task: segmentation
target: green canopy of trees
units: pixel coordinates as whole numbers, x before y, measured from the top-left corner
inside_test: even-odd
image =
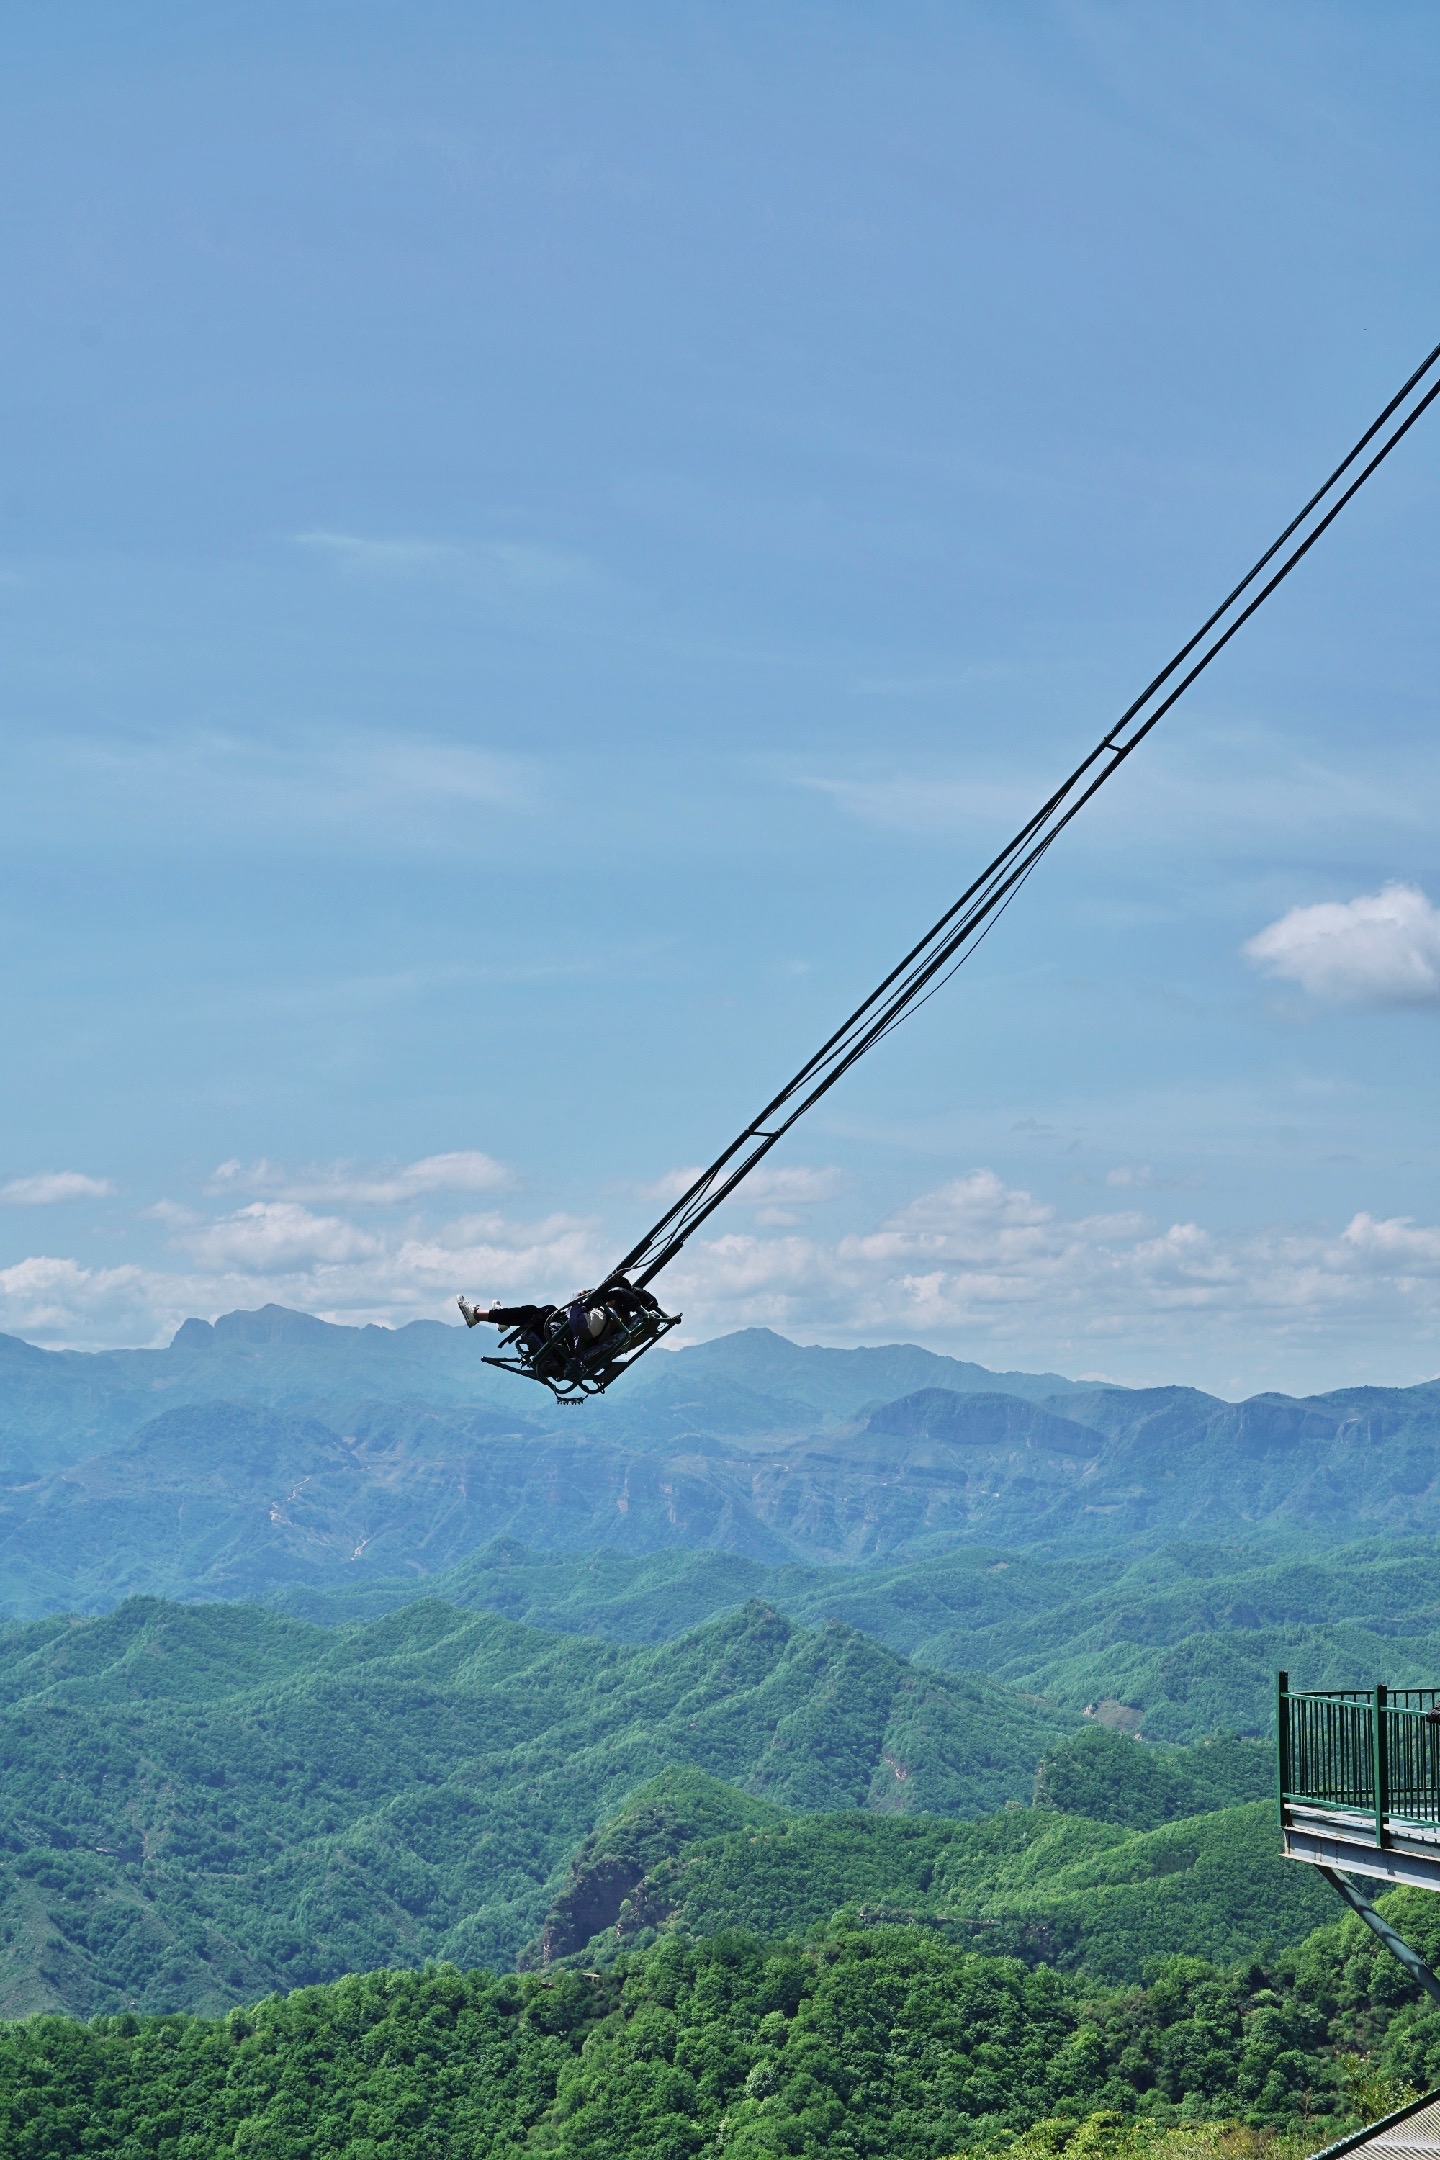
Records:
[[[1440,2011],[1421,1999],[1355,1920],[1346,1920],[1273,1959],[1223,1969],[1192,1958],[1162,1960],[1142,1987],[1117,1988],[960,1950],[924,1928],[829,1929],[809,1942],[772,1944],[737,1933],[697,1943],[673,1936],[605,1971],[501,1977],[444,1966],[364,1975],[270,1999],[220,2019],[111,2017],[82,2022],[46,2016],[0,2029],[0,2148],[10,2160],[211,2160],[222,2153],[271,2160],[671,2160],[715,2153],[730,2159],[922,2160],[1004,2144],[1040,2123],[1054,2150],[1095,2110],[1153,2125],[1224,2119],[1303,2130],[1313,2148],[1327,2142],[1362,2105],[1434,2081],[1440,2068]],[[1399,1918],[1431,1950],[1440,1919],[1401,1893]]]

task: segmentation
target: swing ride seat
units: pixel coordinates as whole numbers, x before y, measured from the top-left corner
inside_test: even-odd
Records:
[[[605,1309],[608,1323],[602,1335],[592,1343],[577,1348],[561,1308],[549,1332],[537,1346],[524,1339],[525,1330],[512,1329],[501,1337],[500,1354],[485,1355],[483,1362],[545,1385],[560,1403],[577,1403],[603,1392],[630,1364],[680,1323],[683,1314],[669,1315],[656,1304],[624,1311],[607,1302],[603,1292],[589,1292],[577,1301],[589,1308],[597,1304]]]

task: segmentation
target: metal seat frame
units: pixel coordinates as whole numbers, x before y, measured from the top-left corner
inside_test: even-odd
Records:
[[[603,1335],[587,1349],[575,1349],[563,1322],[533,1353],[521,1345],[522,1330],[514,1328],[501,1337],[500,1352],[513,1345],[512,1355],[487,1354],[482,1362],[544,1385],[561,1404],[577,1404],[604,1392],[627,1367],[681,1322],[683,1314],[670,1315],[659,1309],[636,1312],[626,1321],[606,1305],[604,1291],[582,1293],[578,1303],[600,1303],[610,1315],[610,1324]]]

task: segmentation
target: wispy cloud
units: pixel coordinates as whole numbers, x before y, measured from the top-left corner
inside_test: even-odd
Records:
[[[755,1210],[754,1219],[759,1227],[789,1227],[802,1220],[796,1210],[836,1198],[845,1180],[838,1168],[795,1165],[764,1165],[752,1174],[728,1206],[749,1206]],[[688,1166],[668,1172],[662,1178],[635,1188],[638,1199],[666,1207],[673,1205],[701,1175],[700,1166]]]
[[[689,1165],[679,1167],[663,1174],[658,1179],[641,1183],[634,1188],[635,1196],[642,1201],[668,1206],[677,1201],[702,1174],[703,1165]]]
[[[962,832],[979,826],[1008,825],[1023,819],[1049,791],[1036,782],[947,779],[939,775],[891,774],[862,777],[803,776],[799,784],[826,797],[842,813],[903,831],[930,833]]]
[[[115,1189],[109,1180],[95,1178],[74,1170],[17,1177],[0,1186],[0,1203],[21,1206],[43,1206],[84,1199],[108,1197]]]
[[[1158,1176],[1149,1164],[1133,1165],[1118,1165],[1105,1174],[1103,1184],[1112,1189],[1146,1192],[1157,1192],[1198,1189],[1204,1181],[1196,1174]]]
[[[463,559],[462,551],[450,544],[417,538],[376,538],[329,530],[315,529],[294,534],[295,545],[327,557],[344,569],[366,574],[407,576],[447,566]]]
[[[248,1192],[293,1202],[361,1207],[392,1207],[432,1194],[474,1195],[502,1190],[514,1181],[503,1164],[479,1150],[457,1150],[425,1157],[393,1171],[366,1171],[346,1162],[289,1172],[264,1158],[250,1166],[233,1159],[219,1165],[209,1182],[211,1192]]]
[[[753,1203],[809,1204],[827,1201],[837,1196],[843,1184],[843,1173],[835,1166],[780,1165],[766,1164],[756,1170],[746,1182],[741,1196]]]
[[[568,551],[530,542],[501,540],[459,543],[413,536],[369,536],[319,528],[294,534],[294,544],[332,561],[345,572],[373,578],[408,579],[428,575],[458,577],[492,590],[500,588],[516,593],[542,594],[589,585],[595,577],[591,565],[582,557]]]
[[[1307,852],[1328,837],[1383,848],[1430,826],[1440,771],[1440,754],[1407,746],[1402,760],[1381,745],[1368,746],[1363,765],[1298,754],[1289,738],[1258,727],[1190,728],[1164,740],[1163,754],[1134,762],[1122,784],[1105,789],[1076,825],[1067,846],[1113,848],[1115,832],[1124,831],[1145,849],[1195,848],[1198,832],[1247,854],[1261,836],[1269,856],[1300,841]],[[1068,766],[1089,749],[1093,737],[1076,730],[1054,760],[1037,761],[1031,746],[1013,752],[1003,767],[994,755],[991,733],[982,730],[964,764],[952,758],[921,765],[889,759],[855,760],[838,771],[785,766],[787,781],[825,796],[841,814],[915,834],[984,832],[996,825],[1017,826],[1046,800]]]
[[[936,696],[952,698],[963,692],[972,691],[978,681],[993,681],[1002,671],[989,667],[868,675],[856,679],[853,686],[855,696],[887,699],[922,698]]]
[[[22,752],[30,767],[15,803],[28,799],[43,819],[46,805],[64,802],[68,845],[91,830],[108,833],[122,827],[136,842],[175,841],[187,849],[301,845],[308,850],[361,850],[365,858],[446,847],[474,851],[477,812],[489,812],[491,831],[508,830],[543,802],[553,811],[559,795],[535,759],[510,747],[490,749],[467,728],[422,723],[409,732],[350,725],[243,734],[208,727],[139,732],[45,734]]]
[[[1440,914],[1418,887],[1392,882],[1375,894],[1359,896],[1351,901],[1294,908],[1247,942],[1243,949],[1246,958],[1273,977],[1296,983],[1310,995],[1325,1000],[1395,1008],[1440,1004]]]

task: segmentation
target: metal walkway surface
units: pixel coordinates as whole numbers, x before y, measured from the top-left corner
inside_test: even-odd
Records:
[[[1313,2156],[1311,2160],[1344,2160],[1345,2155],[1374,2156],[1374,2160],[1440,2160],[1440,2093],[1433,2092],[1382,2120],[1333,2144]]]

